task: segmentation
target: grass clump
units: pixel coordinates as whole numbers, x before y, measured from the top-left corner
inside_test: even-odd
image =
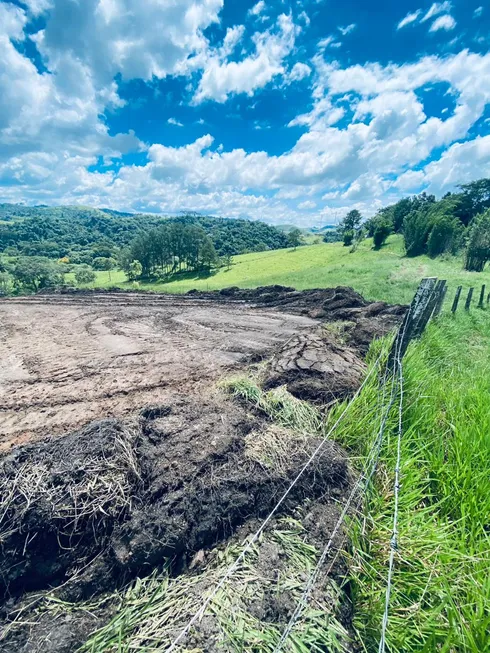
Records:
[[[294,605],[301,595],[305,576],[311,571],[318,557],[318,550],[307,541],[306,532],[299,521],[284,517],[269,531],[264,534],[233,576],[213,599],[203,620],[194,628],[178,650],[196,653],[212,650],[218,650],[231,653],[247,651],[258,653],[272,653],[280,640],[281,626],[274,622],[274,611],[289,603]],[[164,651],[200,607],[207,592],[212,590],[240,554],[243,545],[235,541],[217,553],[201,573],[187,574],[172,578],[166,570],[138,580],[123,594],[119,595],[119,611],[108,624],[93,634],[79,653],[132,653],[138,651]],[[287,650],[297,653],[308,651],[323,651],[325,643],[332,653],[345,651],[350,637],[337,618],[340,602],[340,590],[331,579],[324,579],[325,586],[322,598],[314,608],[309,608],[294,632]]]
[[[286,390],[284,386],[268,391],[262,390],[255,379],[243,376],[229,379],[222,382],[221,386],[227,393],[259,410],[269,417],[274,423],[293,430],[299,433],[314,435],[320,433],[322,429],[323,419],[320,411],[307,402],[297,399]]]
[[[404,402],[399,527],[399,541],[392,587],[387,644],[388,651],[451,651],[479,653],[490,650],[488,635],[490,628],[490,555],[488,471],[490,467],[490,323],[487,312],[476,312],[443,318],[430,325],[422,340],[411,345],[404,364]],[[396,453],[396,429],[392,428],[382,448],[380,466],[375,484],[368,496],[364,515],[351,530],[352,546],[349,553],[354,582],[355,626],[365,651],[377,651],[384,607],[389,547],[393,522],[393,490]],[[375,436],[376,419],[369,426],[369,415],[374,416],[379,398],[367,387],[355,412],[349,414],[338,435],[354,449],[362,460]],[[393,428],[397,418],[395,409],[389,420]]]

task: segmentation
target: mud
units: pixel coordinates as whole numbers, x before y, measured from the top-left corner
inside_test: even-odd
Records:
[[[263,465],[249,455],[246,444],[271,427],[267,420],[250,415],[245,409],[217,395],[200,401],[182,399],[172,404],[145,408],[138,419],[125,424],[115,419],[96,422],[63,437],[18,447],[1,460],[2,489],[12,488],[9,497],[3,499],[0,533],[1,546],[0,581],[4,620],[18,607],[25,593],[59,587],[57,597],[70,603],[90,599],[122,585],[137,575],[146,575],[167,560],[173,560],[175,573],[189,565],[197,553],[230,537],[242,524],[266,516],[320,442],[316,437],[306,439],[300,449],[292,440],[290,452],[285,448],[286,468],[276,469]],[[293,488],[281,512],[290,513],[308,497],[308,501],[337,499],[347,492],[353,480],[345,455],[339,447],[328,441],[316,461]],[[75,616],[73,625],[67,615],[57,615],[56,632],[49,632],[48,616],[35,624],[35,637],[24,628],[14,629],[6,642],[32,652],[49,636],[51,645],[43,650],[70,651],[103,619],[97,610],[95,615]]]
[[[198,396],[226,371],[243,367],[248,361],[265,357],[294,334],[315,330],[317,322],[306,317],[271,311],[241,303],[225,303],[208,300],[127,293],[85,293],[74,295],[45,295],[0,301],[0,451],[15,445],[76,429],[89,421],[109,417],[121,418],[150,403],[160,403],[188,394]]]

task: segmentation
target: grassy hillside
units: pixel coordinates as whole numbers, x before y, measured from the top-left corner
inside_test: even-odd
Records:
[[[295,250],[286,249],[235,256],[230,270],[222,269],[213,275],[205,277],[195,275],[164,283],[140,284],[140,287],[164,292],[184,293],[191,289],[210,290],[219,289],[229,286],[253,287],[272,284],[290,285],[300,289],[346,285],[352,286],[368,299],[402,303],[410,301],[420,279],[425,276],[436,276],[448,280],[451,289],[460,284],[466,287],[487,284],[490,291],[490,267],[483,273],[470,273],[463,270],[461,260],[453,257],[432,259],[426,256],[408,258],[404,256],[402,238],[398,236],[391,236],[386,246],[379,251],[372,250],[372,240],[366,240],[354,254],[339,243],[313,245]],[[100,272],[96,284],[99,288],[117,285],[130,288],[122,272],[112,272],[110,282],[108,272]]]

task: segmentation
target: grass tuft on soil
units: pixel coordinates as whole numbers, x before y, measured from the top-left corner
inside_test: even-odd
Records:
[[[282,629],[281,624],[300,598],[305,576],[311,571],[318,557],[318,552],[315,546],[308,542],[307,534],[300,521],[290,518],[282,518],[270,532],[265,533],[230,580],[213,599],[206,615],[177,650],[182,651],[227,651],[232,652],[249,651],[271,653],[279,641]],[[236,540],[217,552],[201,573],[183,575],[172,579],[166,571],[136,581],[124,594],[119,595],[119,609],[115,617],[104,627],[92,635],[79,653],[130,653],[143,650],[150,651],[165,650],[201,605],[207,592],[212,590],[240,554],[243,545]],[[326,644],[332,653],[349,650],[349,635],[339,620],[340,590],[332,579],[322,578],[321,601],[306,611],[303,619],[293,633],[291,652],[323,651]]]

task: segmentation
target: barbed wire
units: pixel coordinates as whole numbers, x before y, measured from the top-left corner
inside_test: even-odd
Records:
[[[305,586],[303,593],[273,653],[280,653],[284,645],[308,604],[309,597],[329,553],[335,537],[340,529],[358,491],[361,490],[365,495],[377,467],[388,419],[395,401],[397,382],[399,386],[399,377],[394,371],[391,377],[390,399],[381,417],[380,428],[376,437],[368,453],[364,466],[364,470],[354,486],[337,521],[328,541],[315,567],[312,571]],[[412,304],[404,320],[403,331],[399,330],[394,342],[395,361],[398,363],[401,359],[400,354],[412,310]],[[386,383],[388,379],[388,368],[386,368],[378,395],[378,406],[380,405],[379,398],[382,392],[381,406],[384,406],[386,394]],[[341,545],[339,545],[335,555],[328,568],[327,575],[329,574],[341,551]]]
[[[382,351],[363,381],[361,385],[316,449],[311,455],[264,521],[250,539],[236,560],[228,569],[220,581],[206,598],[200,608],[191,618],[187,624],[166,650],[169,653],[175,650],[177,646],[188,634],[195,623],[201,620],[207,608],[227,581],[239,567],[245,557],[271,520],[305,472],[319,454],[326,444],[329,438],[340,423],[350,408],[358,397],[378,366],[383,356]]]
[[[386,637],[388,625],[390,600],[393,575],[395,554],[398,549],[398,524],[399,502],[400,480],[401,452],[401,446],[403,430],[403,412],[404,390],[403,361],[398,354],[397,361],[399,379],[398,383],[399,387],[398,433],[397,436],[397,451],[395,471],[393,528],[392,535],[390,542],[390,552],[384,610],[379,648],[379,653],[384,653],[386,649]]]

